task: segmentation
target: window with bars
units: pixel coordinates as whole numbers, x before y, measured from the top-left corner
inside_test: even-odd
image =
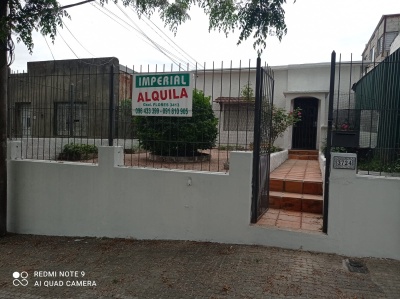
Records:
[[[56,126],[55,130],[57,136],[71,136],[82,137],[87,136],[88,118],[88,110],[87,103],[74,103],[71,110],[71,103],[65,103],[59,102],[55,104]]]

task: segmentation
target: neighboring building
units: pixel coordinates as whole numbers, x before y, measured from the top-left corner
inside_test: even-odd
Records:
[[[392,43],[390,47],[390,54],[393,54],[396,50],[400,48],[400,35],[399,33]]]
[[[9,77],[8,97],[10,137],[66,137],[107,138],[109,119],[108,109],[109,109],[111,99],[116,107],[120,101],[132,98],[132,70],[120,66],[117,58],[113,57],[104,58],[27,62],[27,73],[11,73]],[[118,130],[118,122],[113,129]]]
[[[400,14],[393,14],[389,15],[383,15],[380,20],[370,39],[366,45],[364,50],[362,54],[363,61],[366,62],[365,69],[367,71],[371,70],[376,64],[382,62],[386,57],[390,55],[391,51],[391,46],[400,31]]]

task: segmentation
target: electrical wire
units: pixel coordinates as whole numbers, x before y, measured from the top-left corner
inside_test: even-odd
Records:
[[[7,66],[9,66],[14,62],[15,58],[15,45],[12,39],[11,35],[10,34],[7,38],[7,42],[6,49],[9,53],[8,57],[7,55],[7,59],[8,61]]]
[[[44,38],[48,48],[50,51],[53,58],[54,61],[55,59],[55,58],[51,49],[49,45],[45,36],[43,35]]]
[[[121,8],[117,3],[115,3],[118,8],[133,24],[136,28],[135,30],[136,30],[143,36],[153,44],[156,48],[158,50],[163,54],[169,58],[171,60],[180,68],[181,68],[180,64],[176,63],[178,62],[176,60],[181,60],[180,61],[184,63],[186,62],[182,60],[178,57],[172,53],[166,50],[166,49],[162,47],[152,39],[133,21]],[[175,56],[175,61],[171,56]],[[168,53],[168,54],[166,53],[167,51]]]
[[[145,14],[144,17],[166,37],[180,50],[188,57],[194,61],[196,63],[192,63],[193,66],[196,66],[197,63],[201,68],[204,68],[204,66],[200,63],[183,49],[161,29],[148,17]],[[155,29],[150,26],[147,22],[142,19],[145,24],[154,31],[164,40],[172,47],[173,47],[171,44],[158,34]],[[130,7],[133,12],[134,12],[133,8],[131,7]]]
[[[61,38],[67,46],[72,52],[76,57],[78,60],[79,58],[69,45],[62,36],[59,30],[57,30],[57,32],[60,36]]]
[[[82,45],[79,41],[70,30],[64,22],[62,22],[65,27],[69,32],[72,36],[84,50],[90,54],[91,56],[95,57],[97,57],[93,54]]]
[[[97,7],[92,4],[95,7],[99,10],[104,14],[120,25],[129,31],[131,30],[127,28],[119,22],[114,18],[103,11],[103,9],[107,11],[111,14],[115,16],[116,18],[120,19],[123,23],[127,24],[130,28],[134,29],[136,32],[140,33],[138,29],[134,27],[106,8],[95,2],[100,8]],[[147,41],[141,37],[139,35],[139,38],[150,46],[158,50],[155,46],[151,44]]]

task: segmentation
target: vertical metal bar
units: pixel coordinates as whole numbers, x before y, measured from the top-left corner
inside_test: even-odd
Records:
[[[328,219],[329,197],[329,184],[330,174],[331,152],[331,138],[332,132],[333,110],[333,100],[334,94],[335,76],[336,58],[336,54],[333,50],[331,57],[330,81],[329,100],[328,120],[327,141],[326,159],[325,172],[325,186],[324,190],[323,213],[323,232],[327,234],[328,224]]]
[[[251,222],[256,224],[257,220],[258,203],[259,185],[259,171],[260,149],[260,130],[261,108],[261,97],[260,93],[261,77],[261,61],[260,57],[257,58],[256,79],[256,91],[254,119],[254,131],[253,154],[253,167],[252,190],[251,217]]]
[[[236,117],[237,119],[236,138],[236,143],[235,150],[238,150],[239,140],[239,132],[240,116],[243,117],[243,113],[244,111],[241,113],[240,114],[241,106],[240,100],[241,96],[241,72],[242,74],[241,59],[239,62],[239,66],[238,83],[238,99],[239,99],[237,107],[237,113]],[[247,120],[246,121],[247,123]]]
[[[110,68],[110,82],[109,93],[110,91],[109,100],[109,125],[108,140],[108,144],[109,146],[113,146],[114,136],[113,137],[114,129],[114,117],[115,119],[114,110],[114,65],[112,64]]]
[[[70,110],[68,122],[69,124],[69,137],[73,137],[74,134],[73,129],[73,117],[74,99],[74,85],[72,84],[70,84],[69,97],[69,102]]]
[[[352,70],[353,66],[352,55],[351,53],[350,69],[349,80],[348,97],[348,114],[347,121],[350,126],[350,115],[351,101],[351,97],[352,79]]]
[[[339,107],[340,99],[340,94],[341,76],[341,54],[339,54],[339,61],[338,78],[337,95],[336,116],[335,129],[340,129],[338,128],[339,116],[339,111],[340,105]],[[324,153],[325,155],[327,154],[325,153]]]

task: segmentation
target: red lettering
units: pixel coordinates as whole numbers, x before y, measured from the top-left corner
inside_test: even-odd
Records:
[[[168,90],[169,95],[169,99],[173,98],[172,97],[171,89]]]
[[[137,102],[144,102],[143,94],[140,92],[138,96],[138,98]]]
[[[149,98],[148,99],[148,94],[149,93],[145,92],[145,100],[148,102],[152,100]]]
[[[180,98],[185,98],[183,97],[188,98],[188,95],[185,88],[182,88],[180,96]]]
[[[167,93],[169,92],[167,90],[163,90],[160,92],[161,100],[166,100],[168,95]]]
[[[153,101],[159,101],[159,95],[157,91],[153,91],[152,93],[152,97]]]
[[[173,99],[179,99],[180,98],[176,93],[176,89],[173,89]]]

